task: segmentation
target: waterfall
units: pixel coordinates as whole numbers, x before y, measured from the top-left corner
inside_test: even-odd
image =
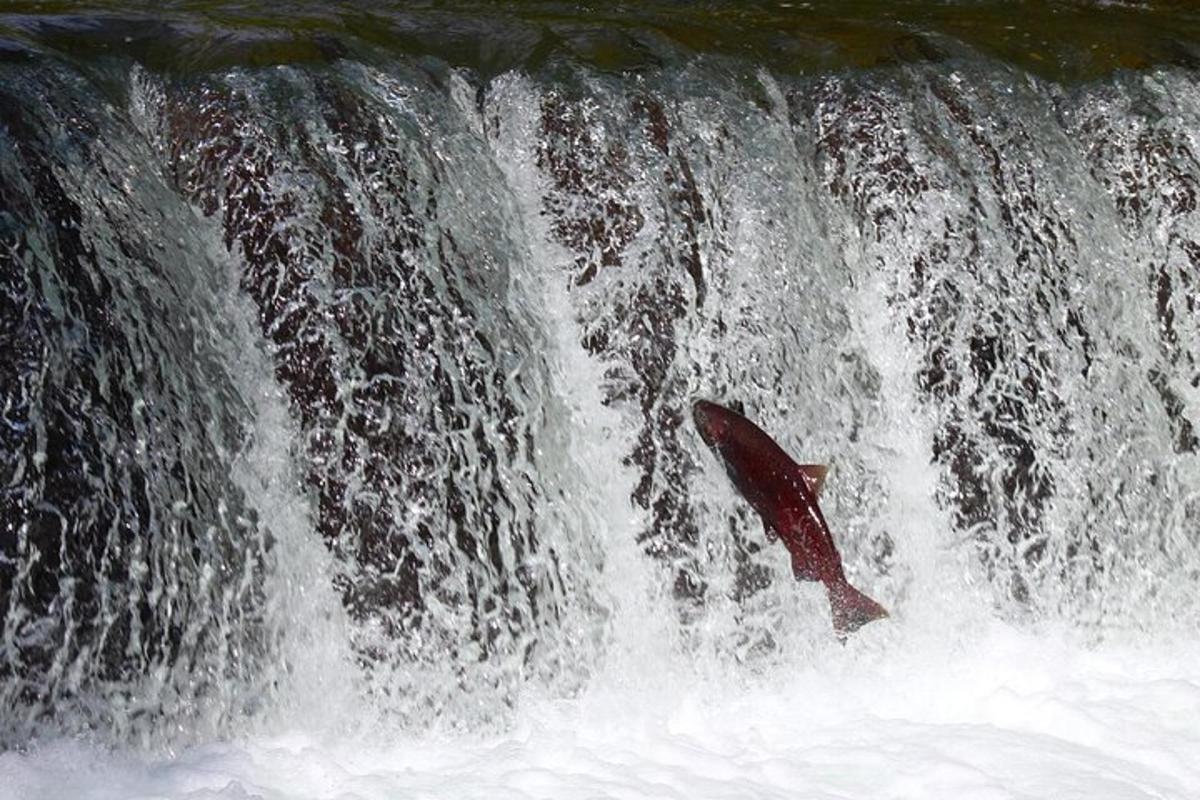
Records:
[[[251,731],[273,716],[343,715],[405,730],[503,727],[527,692],[570,698],[606,668],[760,673],[842,657],[819,589],[800,583],[704,450],[687,413],[696,397],[738,402],[800,460],[831,465],[822,504],[852,581],[894,612],[854,646],[886,652],[896,625],[953,633],[979,619],[1062,624],[1094,642],[1115,634],[1168,635],[1200,624],[1200,317],[1196,310],[1200,261],[1200,83],[1185,61],[1077,76],[1044,74],[966,43],[906,44],[888,61],[793,70],[750,52],[687,52],[649,24],[619,46],[579,29],[552,46],[513,22],[502,50],[454,56],[459,40],[479,43],[485,15],[424,44],[415,22],[403,53],[383,50],[365,29],[284,41],[253,27],[225,38],[185,24],[116,23],[102,14],[90,20],[12,16],[0,55],[0,709],[0,744],[63,732],[155,746]]]

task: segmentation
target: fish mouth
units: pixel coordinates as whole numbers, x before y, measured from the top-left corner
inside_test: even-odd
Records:
[[[706,400],[698,400],[693,403],[692,411],[693,421],[703,440],[710,448],[718,448],[724,426],[720,416],[721,407]]]

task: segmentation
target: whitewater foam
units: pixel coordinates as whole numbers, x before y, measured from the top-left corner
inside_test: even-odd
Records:
[[[1031,634],[996,622],[985,624],[968,643],[886,628],[832,655],[829,663],[769,675],[712,681],[676,674],[676,681],[640,680],[626,672],[571,701],[529,699],[511,732],[495,737],[349,738],[312,729],[195,747],[162,758],[107,752],[68,740],[43,742],[25,752],[0,755],[0,782],[12,800],[106,800],[110,798],[363,798],[796,798],[956,798],[960,800],[1192,798],[1200,785],[1200,688],[1193,668],[1198,649],[1189,644],[1123,642],[1088,648],[1050,630]]]

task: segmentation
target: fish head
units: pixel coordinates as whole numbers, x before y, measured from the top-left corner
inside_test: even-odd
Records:
[[[737,411],[706,400],[697,400],[692,407],[693,420],[702,439],[718,458],[734,485],[746,500],[761,513],[772,513],[772,504],[789,485],[781,468],[792,462],[766,433]]]
[[[706,445],[718,452],[729,439],[733,423],[732,415],[736,413],[717,404],[704,400],[698,400],[693,405],[692,412],[695,425]]]

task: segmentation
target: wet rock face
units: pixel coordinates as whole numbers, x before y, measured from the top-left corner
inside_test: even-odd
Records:
[[[1197,517],[1190,460],[1197,450],[1197,168],[1185,122],[1196,102],[1190,77],[1068,90],[986,64],[915,63],[794,81],[709,61],[627,75],[569,66],[486,82],[426,61],[371,68],[340,58],[317,65],[164,76],[138,69],[104,83],[15,62],[0,67],[0,694],[37,718],[76,705],[81,722],[128,730],[158,711],[220,727],[251,706],[281,633],[263,593],[288,535],[326,544],[362,674],[418,721],[432,709],[510,704],[529,674],[584,674],[610,631],[604,592],[625,590],[606,562],[593,488],[627,496],[655,584],[674,597],[685,642],[735,643],[739,654],[786,649],[798,599],[743,503],[719,493],[687,414],[697,395],[738,402],[800,458],[835,462],[824,500],[848,567],[905,597],[912,527],[941,525],[930,548],[962,549],[1001,609],[1105,616],[1138,586],[1158,604],[1170,581],[1144,582],[1146,570],[1181,575]],[[290,421],[276,443],[302,531],[282,531],[238,470],[264,442],[255,426],[260,402]],[[556,357],[602,376],[577,409]],[[594,402],[613,426],[599,443],[574,414]],[[204,704],[234,683],[244,695]],[[544,308],[547,284],[565,307]]]
[[[1200,355],[1197,350],[1200,333],[1196,323],[1199,292],[1196,275],[1200,265],[1200,238],[1194,228],[1200,206],[1200,177],[1190,168],[1196,155],[1184,133],[1156,123],[1167,113],[1164,100],[1144,91],[1132,98],[1103,89],[1094,103],[1075,118],[1076,132],[1085,144],[1087,162],[1092,174],[1111,194],[1124,223],[1140,235],[1154,241],[1152,262],[1148,266],[1148,289],[1152,294],[1158,346],[1163,364],[1150,368],[1148,377],[1160,399],[1173,434],[1176,453],[1196,453],[1200,447],[1194,412],[1190,412],[1182,394],[1200,385]]]
[[[552,598],[539,598],[537,583],[547,578],[528,565],[541,546],[531,525],[538,491],[528,470],[535,456],[525,372],[512,367],[523,353],[522,332],[505,316],[504,269],[473,222],[454,216],[463,209],[445,206],[454,180],[436,149],[446,144],[409,127],[404,115],[349,80],[334,78],[288,85],[260,84],[247,91],[216,82],[186,87],[167,101],[166,128],[176,179],[183,192],[221,225],[225,245],[239,265],[241,288],[250,297],[301,431],[305,479],[316,497],[315,524],[343,566],[336,578],[347,607],[365,632],[358,645],[365,663],[394,661],[394,650],[419,659],[449,656],[454,664],[462,647],[499,662],[532,648],[532,630],[554,612]],[[281,107],[288,92],[301,93],[299,114]]]
[[[913,386],[933,422],[929,456],[941,472],[940,504],[951,513],[955,529],[973,540],[1002,606],[1089,615],[1086,598],[1135,584],[1133,563],[1185,545],[1170,538],[1145,547],[1132,530],[1153,529],[1159,513],[1140,500],[1157,482],[1178,480],[1185,463],[1159,448],[1165,433],[1174,454],[1191,453],[1195,433],[1186,400],[1190,337],[1177,334],[1180,323],[1191,330],[1188,295],[1194,167],[1185,144],[1160,110],[1166,89],[1154,85],[1140,97],[1112,87],[1072,93],[1034,84],[1016,92],[972,71],[948,74],[915,70],[881,86],[830,80],[792,97],[793,120],[812,125],[824,183],[846,212],[852,234],[843,250],[851,263],[889,276],[889,306],[898,314],[919,360]],[[1133,442],[1100,443],[1130,422],[1129,410],[1146,403],[1162,414],[1162,430]],[[1154,320],[1157,355],[1138,356],[1147,317]],[[1153,467],[1136,476],[1117,460],[1133,451]]]
[[[691,435],[688,411],[692,401],[686,383],[690,365],[681,345],[705,302],[707,281],[701,255],[701,233],[712,233],[712,222],[693,172],[687,143],[675,143],[676,132],[661,99],[646,92],[618,93],[615,107],[603,108],[606,99],[570,97],[550,90],[541,101],[537,160],[550,185],[542,203],[550,218],[552,236],[574,256],[570,280],[578,297],[584,349],[606,366],[605,403],[629,410],[638,421],[636,437],[626,460],[637,476],[631,500],[647,513],[647,528],[638,535],[647,553],[674,565],[676,596],[701,601],[706,591],[695,561],[699,535],[689,487],[695,469],[692,450],[684,443]],[[638,237],[654,243],[651,249],[632,247]],[[589,291],[588,286],[599,279],[608,288]]]
[[[535,535],[534,521],[553,522],[536,469],[546,389],[527,329],[507,305],[509,234],[477,162],[484,145],[458,129],[434,132],[420,126],[453,122],[448,101],[427,113],[406,108],[409,85],[353,75],[163,82],[137,73],[135,127],[87,107],[51,108],[41,117],[24,95],[5,104],[2,134],[12,146],[0,162],[0,260],[3,520],[0,529],[0,671],[6,700],[75,722],[150,730],[182,680],[203,697],[205,682],[227,680],[254,696],[272,673],[254,660],[275,645],[275,629],[258,630],[264,575],[274,562],[273,520],[259,520],[229,472],[252,441],[254,384],[272,379],[228,376],[241,302],[251,305],[298,432],[298,497],[311,499],[314,526],[336,556],[335,581],[353,621],[353,647],[382,690],[421,714],[426,702],[474,703],[464,684],[486,695],[479,708],[509,699],[524,671],[545,670],[560,603],[585,603],[585,586],[566,600],[559,554]],[[71,712],[69,699],[103,708],[146,675],[155,676],[141,692],[147,712],[102,719]],[[214,700],[213,725],[236,711],[232,688]],[[442,149],[457,136],[465,148],[448,158]]]
[[[923,361],[915,375],[916,390],[938,419],[929,456],[943,471],[943,500],[953,512],[956,529],[973,532],[988,570],[1020,603],[1029,600],[1024,574],[1043,558],[1047,533],[1044,515],[1055,494],[1054,473],[1059,441],[1071,424],[1070,413],[1058,396],[1057,369],[1086,369],[1090,358],[1086,314],[1073,306],[1067,290],[1077,253],[1072,230],[1029,161],[1036,146],[1030,134],[1020,127],[1003,143],[989,131],[990,119],[978,117],[978,99],[959,82],[932,76],[921,87],[929,105],[897,109],[888,91],[829,81],[793,104],[801,116],[815,117],[819,154],[830,193],[846,205],[863,234],[866,258],[898,273],[891,299]],[[1083,342],[1079,365],[1074,353],[1052,352],[1053,337]],[[1052,331],[1052,339],[1022,342],[1021,331]],[[1010,251],[1007,261],[992,262],[1000,248]]]
[[[1077,480],[1079,469],[1103,459],[1094,445],[1079,442],[1078,431],[1104,412],[1079,399],[1120,378],[1098,355],[1115,349],[1100,289],[1085,293],[1099,249],[1111,245],[1079,237],[1104,201],[1091,196],[1044,87],[1033,86],[1016,100],[982,72],[964,77],[924,67],[860,80],[838,77],[803,83],[789,94],[787,111],[799,152],[811,152],[820,186],[801,192],[828,225],[825,234],[844,259],[852,299],[856,283],[886,283],[889,303],[919,360],[905,386],[932,422],[927,453],[939,476],[938,506],[948,512],[954,528],[972,543],[1002,602],[1023,609],[1062,602],[1054,571],[1083,575],[1100,571],[1101,537],[1064,522],[1104,493],[1100,481]],[[651,92],[615,89],[599,80],[577,95],[551,87],[540,95],[536,164],[549,187],[541,202],[553,239],[571,254],[565,270],[583,333],[580,344],[606,367],[605,399],[636,421],[627,462],[636,477],[631,498],[648,520],[640,537],[648,552],[674,565],[678,597],[705,597],[700,506],[694,493],[696,470],[684,414],[691,375],[714,367],[696,364],[686,350],[690,337],[734,340],[723,328],[729,297],[720,296],[738,262],[720,262],[723,209],[696,177],[696,159],[747,160],[740,141],[715,138],[701,148],[679,131],[677,104]],[[1173,331],[1189,302],[1174,288],[1188,279],[1160,272],[1153,297],[1167,358],[1187,362]],[[1188,452],[1192,436],[1183,399],[1153,366],[1139,376],[1160,396],[1179,452]],[[885,573],[896,554],[891,532],[871,530],[874,566]],[[885,481],[859,491],[865,507],[886,513]],[[988,109],[1003,105],[1017,120],[1003,133]],[[861,389],[880,391],[868,352]],[[1188,188],[1175,185],[1170,194],[1186,212]],[[747,572],[746,586],[764,586],[763,577]],[[1015,109],[1038,109],[1027,121]],[[793,362],[819,357],[793,352]],[[829,297],[835,307],[848,295]]]
[[[255,611],[265,550],[218,453],[236,452],[244,435],[226,375],[216,368],[203,336],[190,323],[187,281],[174,282],[172,254],[149,238],[159,213],[120,180],[130,154],[108,143],[113,120],[81,101],[79,83],[48,70],[30,69],[16,94],[7,80],[0,115],[0,498],[0,704],[22,712],[6,716],[0,738],[20,740],[43,722],[137,735],[145,715],[112,699],[137,694],[148,709],[179,690],[162,673],[184,663],[193,667],[192,688],[201,696],[216,683],[245,679],[257,656]],[[197,587],[191,580],[200,564],[212,564],[209,579]],[[198,702],[180,709],[183,716],[198,715]],[[52,99],[34,104],[26,91]]]

